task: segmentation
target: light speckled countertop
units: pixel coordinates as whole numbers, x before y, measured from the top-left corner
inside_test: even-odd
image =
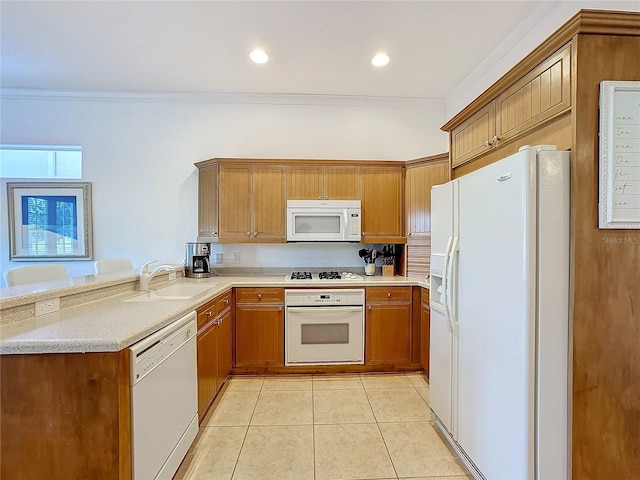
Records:
[[[247,286],[256,287],[345,287],[345,282],[336,283],[301,281],[285,281],[283,275],[273,276],[220,276],[203,279],[180,278],[169,283],[204,285],[211,285],[210,289],[187,300],[164,300],[152,302],[124,302],[122,301],[144,293],[133,291],[114,295],[104,299],[81,304],[52,313],[0,326],[0,354],[114,352],[124,349],[202,305],[215,296],[230,288]],[[383,285],[403,285],[429,287],[427,282],[398,276],[392,277],[374,276],[364,277],[362,281],[349,281],[348,286],[357,287]],[[74,293],[117,285],[125,280],[130,282],[132,278],[120,277],[98,283],[87,280],[67,285],[55,285],[55,292],[61,296],[69,292]],[[2,299],[4,309],[12,305],[51,298],[51,290],[47,290],[29,290],[28,286],[14,295]],[[164,283],[151,289],[169,284]]]

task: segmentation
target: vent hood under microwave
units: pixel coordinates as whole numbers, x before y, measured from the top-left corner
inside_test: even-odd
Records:
[[[361,202],[357,200],[288,200],[286,212],[287,216],[287,242],[361,242]]]

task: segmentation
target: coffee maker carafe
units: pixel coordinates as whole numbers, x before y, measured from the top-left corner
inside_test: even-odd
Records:
[[[211,276],[210,263],[210,243],[187,242],[186,247],[185,272],[185,276],[191,278],[206,278]]]

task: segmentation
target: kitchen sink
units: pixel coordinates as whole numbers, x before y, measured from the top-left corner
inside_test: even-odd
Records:
[[[176,284],[160,288],[156,290],[148,291],[134,297],[123,300],[125,302],[152,302],[170,300],[186,300],[201,294],[217,286],[217,284],[196,285]]]

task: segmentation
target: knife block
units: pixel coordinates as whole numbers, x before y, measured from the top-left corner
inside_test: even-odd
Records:
[[[382,276],[394,276],[395,274],[395,262],[390,263],[392,264],[383,264],[382,267]]]

